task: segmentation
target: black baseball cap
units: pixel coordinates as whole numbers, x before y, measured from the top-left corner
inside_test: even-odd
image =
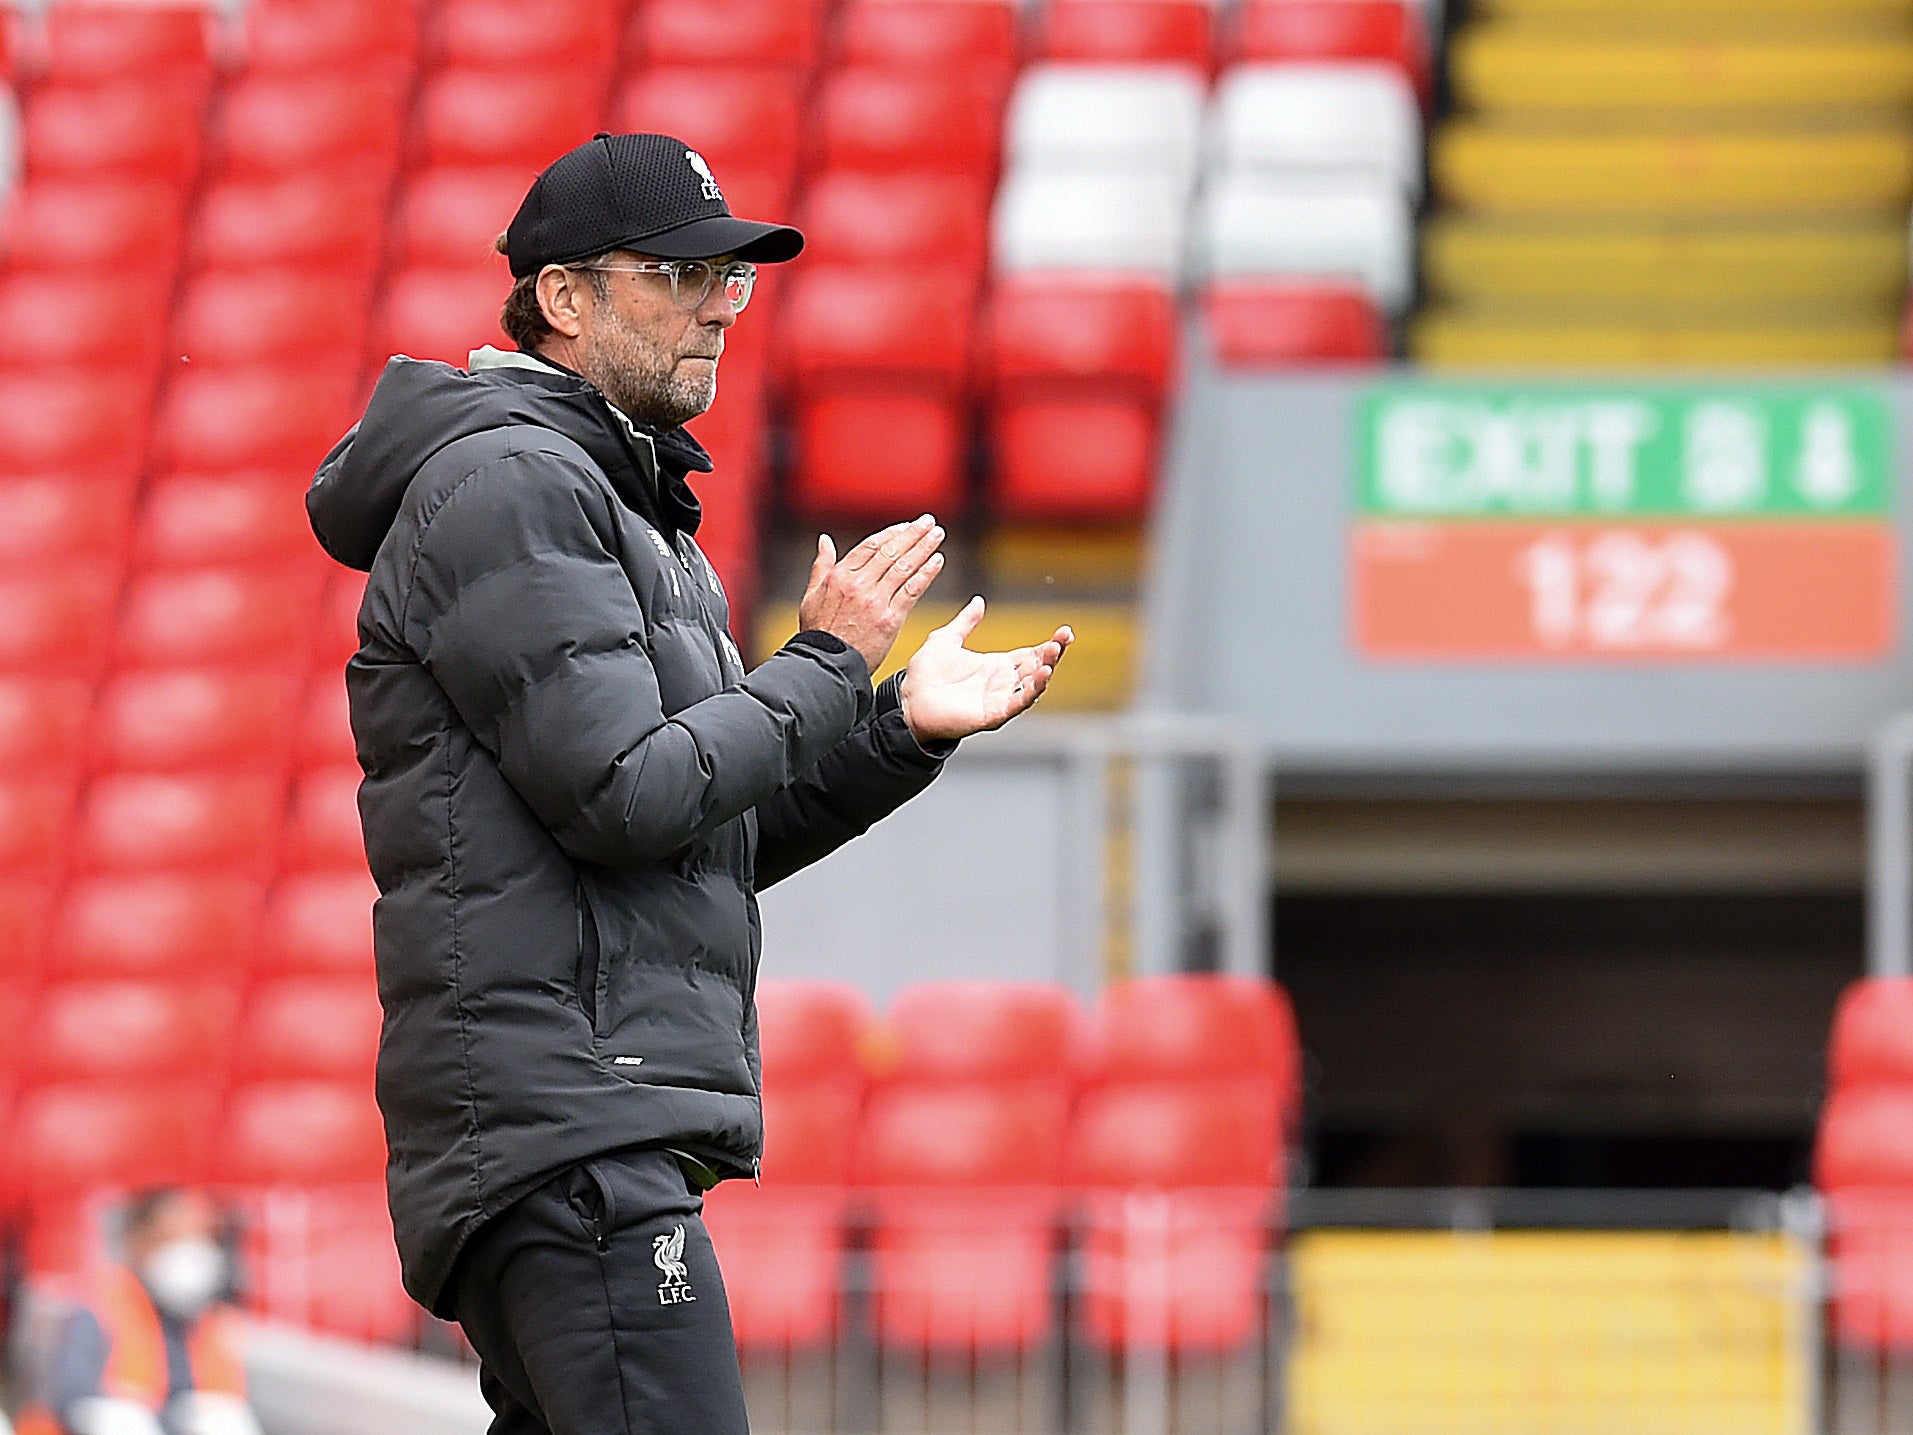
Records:
[[[615,249],[630,249],[661,258],[708,258],[728,253],[758,264],[795,259],[804,246],[803,234],[794,227],[734,217],[707,163],[692,147],[669,135],[602,133],[554,160],[534,181],[506,232],[507,257],[514,278],[536,274],[544,265],[571,263]]]

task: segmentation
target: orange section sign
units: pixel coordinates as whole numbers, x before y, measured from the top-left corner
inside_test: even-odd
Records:
[[[1412,522],[1368,520],[1354,528],[1351,558],[1355,644],[1364,654],[1383,659],[1570,660],[1865,660],[1890,654],[1896,638],[1895,534],[1878,522],[1620,523]]]

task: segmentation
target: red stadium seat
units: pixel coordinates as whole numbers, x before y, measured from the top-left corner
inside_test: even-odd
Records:
[[[1356,362],[1373,363],[1386,359],[1389,350],[1386,322],[1370,296],[1358,286],[1314,281],[1301,282],[1266,279],[1228,279],[1212,282],[1202,294],[1202,310],[1218,361],[1232,365]]]
[[[49,476],[37,478],[0,478],[0,512],[7,514],[7,522],[0,526],[0,572],[71,560],[91,562],[104,558],[117,560],[126,550],[131,535],[134,491],[130,484],[109,480],[70,480]]]
[[[716,526],[736,516],[725,507],[730,497],[749,506],[761,493],[767,429],[761,382],[749,374],[747,355],[733,353],[728,344],[721,369],[722,399],[697,420],[692,432],[718,465],[714,474],[699,476],[698,490],[704,506],[703,521],[696,536],[700,546],[709,553]],[[712,484],[724,489],[723,494],[705,492]],[[734,360],[741,366],[735,374],[731,367]]]
[[[1157,463],[1157,424],[1152,405],[1120,396],[1007,403],[992,418],[996,463],[989,482],[995,510],[1004,517],[1038,521],[1135,522],[1147,517]]]
[[[755,995],[764,1084],[767,1090],[801,1083],[843,1082],[855,1085],[861,1081],[861,1053],[874,1021],[868,1000],[856,987],[836,982],[767,979],[760,982]]]
[[[1280,1114],[1275,1094],[1263,1081],[1248,1080],[1110,1086],[1087,1094],[1076,1116],[1069,1143],[1069,1180],[1087,1194],[1087,1227],[1084,1235],[1085,1323],[1094,1338],[1109,1348],[1143,1343],[1183,1350],[1237,1349],[1263,1331],[1268,1229],[1281,1210],[1277,1191]]]
[[[18,273],[0,282],[0,331],[10,335],[2,365],[9,369],[34,369],[60,365],[90,365],[109,370],[138,371],[141,383],[150,383],[165,336],[170,287],[159,274],[135,272],[129,276],[115,268],[111,274],[72,274],[54,284],[43,273]]]
[[[258,1082],[235,1089],[219,1133],[215,1171],[220,1180],[255,1185],[305,1185],[375,1179],[383,1172],[386,1154],[383,1128],[369,1083],[307,1080]]]
[[[309,566],[291,570],[277,566],[260,568],[212,567],[153,572],[137,577],[129,588],[116,641],[116,654],[122,663],[152,665],[207,663],[259,664],[302,671],[309,657],[312,609],[319,595],[319,574]]]
[[[197,270],[293,266],[334,277],[344,284],[368,281],[379,259],[380,226],[367,219],[384,211],[385,185],[354,175],[300,174],[271,180],[231,179],[213,184],[201,199],[190,239],[190,259]]]
[[[1867,1086],[1899,1086],[1913,1088],[1913,978],[1868,978],[1851,984],[1841,996],[1835,1015],[1829,1049],[1829,1079],[1835,1092]]]
[[[463,368],[472,350],[488,344],[501,347],[506,341],[499,325],[499,314],[512,280],[502,260],[495,263],[451,268],[412,268],[391,275],[374,320],[370,350],[377,361],[399,354],[421,359],[435,359]]]
[[[365,308],[333,278],[290,268],[283,270],[213,273],[193,279],[181,299],[173,346],[181,357],[198,366],[233,366],[260,363],[310,363],[329,355],[334,365],[347,370],[364,341]]]
[[[815,0],[640,0],[630,24],[628,50],[646,66],[750,66],[806,72],[815,66],[820,46],[823,6]]]
[[[263,667],[240,669],[169,668],[119,673],[108,680],[101,692],[93,730],[95,764],[107,770],[171,771],[201,767],[278,769],[286,760],[300,687],[294,674],[282,668]]]
[[[1081,1099],[1069,1136],[1067,1158],[1069,1182],[1085,1189],[1201,1189],[1231,1187],[1268,1191],[1278,1182],[1281,1148],[1280,1112],[1275,1094],[1260,1076],[1234,1076],[1192,1081],[1143,1080],[1092,1088]]]
[[[804,119],[804,100],[799,76],[748,68],[648,68],[635,72],[614,97],[611,124],[616,132],[662,132],[678,136],[702,153],[728,192],[734,169],[772,169],[789,173],[797,162]]]
[[[74,805],[74,791],[72,782],[48,777],[8,777],[0,778],[0,873],[44,875],[56,869],[64,854]]]
[[[255,366],[239,369],[192,370],[179,375],[168,390],[155,429],[155,444],[162,470],[211,473],[268,469],[309,476],[357,417],[350,411],[354,363],[343,355],[337,367]]]
[[[497,267],[501,289],[509,287],[509,274],[495,248],[496,238],[505,231],[537,173],[538,165],[510,166],[452,166],[423,169],[406,183],[393,223],[396,260],[407,266]]]
[[[409,76],[418,48],[418,17],[414,6],[369,0],[252,0],[244,14],[244,41],[247,66],[251,74],[374,74],[399,79]]]
[[[953,401],[931,397],[842,393],[804,399],[796,408],[797,460],[789,501],[801,515],[875,518],[907,511],[932,511],[950,518],[964,507],[964,439],[962,411]],[[881,435],[881,462],[873,462],[872,442]]]
[[[763,1094],[765,1141],[761,1179],[774,1187],[843,1187],[851,1180],[853,1146],[861,1101],[859,1081],[837,1077],[811,1080],[788,1080],[775,1084],[767,1077]]]
[[[1873,1189],[1835,1192],[1826,1197],[1824,1208],[1828,1231],[1828,1268],[1834,1340],[1845,1349],[1902,1354],[1913,1350],[1913,1189]]]
[[[359,870],[365,866],[366,856],[356,796],[362,775],[356,763],[311,770],[302,774],[296,782],[287,833],[287,862],[294,868]]]
[[[357,616],[365,592],[366,578],[355,571],[335,570],[328,585],[319,618],[314,666],[314,672],[327,677],[338,678],[346,664],[358,649]]]
[[[782,222],[791,210],[793,192],[796,188],[796,173],[788,167],[771,168],[762,166],[746,167],[732,165],[723,168],[721,179],[722,192],[733,213],[748,218],[767,218]],[[764,290],[764,272],[760,269],[758,291]]]
[[[1913,1189],[1913,1089],[1893,1086],[1860,1087],[1837,1091],[1822,1113],[1814,1154],[1814,1182],[1823,1191],[1869,1188]]]
[[[521,164],[540,169],[602,128],[602,89],[582,83],[568,67],[542,71],[504,71],[447,70],[429,78],[420,92],[414,123],[420,159],[429,164],[478,165]]]
[[[48,884],[28,877],[0,880],[0,981],[7,984],[22,1003],[29,986],[39,978],[50,921],[52,894]],[[23,1025],[0,1022],[0,1030],[25,1032]],[[9,1042],[9,1051],[17,1058],[21,1043]],[[18,1007],[12,1010],[16,1019],[24,1015]],[[9,1059],[0,1057],[0,1065]]]
[[[282,978],[256,985],[247,1000],[239,1036],[235,1073],[239,1079],[323,1078],[358,1081],[369,1089],[379,1042],[381,1011],[376,985],[366,972],[347,978],[314,976]]]
[[[848,379],[885,389],[940,395],[958,395],[970,385],[977,293],[971,278],[957,271],[920,270],[908,265],[835,265],[816,266],[797,275],[781,317],[787,375],[800,391]]]
[[[25,674],[0,676],[0,772],[12,778],[24,775],[69,776],[76,772],[82,755],[92,696],[90,684],[78,678]]]
[[[995,1351],[1026,1348],[1042,1340],[1050,1329],[1050,1269],[1065,1108],[1061,1094],[1003,1087],[895,1086],[875,1094],[863,1123],[857,1172],[871,1187],[878,1218],[873,1243],[876,1325],[884,1344],[922,1351]]]
[[[65,563],[45,569],[0,574],[0,671],[66,672],[86,677],[97,670],[106,657],[106,642],[119,589],[119,577],[115,568],[101,563]]]
[[[382,1180],[372,1180],[305,1190],[265,1189],[242,1192],[248,1309],[273,1319],[364,1341],[412,1345],[422,1314],[403,1289]]]
[[[1178,315],[1174,295],[1165,286],[1142,277],[1086,276],[1065,281],[1051,274],[1035,277],[1006,274],[995,279],[986,318],[985,342],[992,381],[1002,396],[1122,394],[1154,406],[1170,384],[1176,356]]]
[[[139,871],[223,868],[259,871],[271,866],[276,850],[283,784],[260,774],[212,776],[126,775],[95,780],[82,803],[76,835],[79,862],[94,871]]]
[[[317,170],[346,173],[388,182],[399,161],[405,95],[391,77],[375,68],[348,73],[301,76],[252,76],[234,85],[222,99],[215,130],[215,152],[225,175],[262,180]]]
[[[294,760],[301,767],[345,765],[356,761],[356,750],[349,724],[346,688],[337,671],[316,671],[307,688],[295,737]]]
[[[966,71],[1005,79],[1016,64],[1018,8],[1010,3],[949,4],[946,0],[850,0],[840,13],[835,49],[842,63],[941,74]]]
[[[142,457],[150,400],[150,388],[125,381],[126,377],[79,368],[33,374],[0,374],[0,477],[35,477],[57,475],[70,479],[115,479],[130,483],[137,475]]]
[[[726,1285],[735,1333],[745,1349],[775,1350],[818,1346],[837,1332],[843,1272],[851,1145],[856,1115],[855,1088],[840,1080],[767,1082],[764,1094],[765,1148],[762,1186],[738,1182],[724,1183],[706,1199],[705,1217],[726,1268]],[[825,1005],[816,1010],[832,1026],[843,1009]],[[803,995],[804,999],[825,997],[822,983]]]
[[[994,175],[998,159],[1004,91],[1000,77],[979,73],[928,74],[866,67],[839,70],[824,80],[816,103],[817,159],[827,169],[885,173],[930,170],[974,178]],[[1118,0],[1124,4],[1140,4],[1143,0]]]
[[[1092,1082],[1256,1078],[1275,1082],[1278,1090],[1291,1090],[1298,1068],[1298,1045],[1292,1012],[1286,994],[1274,983],[1258,978],[1191,975],[1148,978],[1117,983],[1105,989],[1092,1017],[1086,1076]]]
[[[1261,61],[1373,60],[1398,65],[1426,95],[1429,81],[1428,48],[1416,6],[1406,0],[1246,0],[1239,12],[1234,52],[1238,60]]]
[[[202,1184],[208,1175],[214,1101],[211,1089],[203,1085],[138,1081],[122,1084],[98,1082],[61,1083],[27,1090],[16,1108],[9,1147],[9,1163],[22,1175],[25,1188],[39,1197],[68,1199],[82,1189],[101,1185],[132,1187],[166,1184]]]
[[[1061,1177],[1067,1103],[1062,1091],[1025,1085],[938,1083],[880,1086],[871,1096],[858,1137],[854,1170],[858,1180],[879,1191],[986,1190],[1054,1186]]]
[[[814,176],[807,191],[801,223],[816,259],[840,262],[878,262],[907,261],[970,275],[980,274],[987,245],[988,177],[923,173],[874,175],[850,171],[828,171]]]
[[[31,1078],[43,1082],[77,1079],[104,1079],[140,1083],[151,1080],[216,1080],[222,1077],[237,1008],[235,989],[224,984],[116,980],[56,982],[45,987],[36,1006],[31,1027]]]
[[[1077,1063],[1080,1017],[1074,997],[1064,987],[1034,982],[947,981],[922,983],[905,988],[892,1003],[884,1027],[890,1046],[879,1075],[893,1082],[1031,1082],[1066,1089]]]
[[[184,197],[177,187],[162,182],[116,177],[33,178],[15,193],[6,229],[6,263],[10,273],[56,269],[69,278],[75,265],[111,264],[115,281],[170,286],[180,242]]]
[[[433,64],[495,70],[532,69],[572,69],[581,85],[607,74],[618,53],[623,5],[613,0],[444,0],[438,10],[431,52]]]
[[[101,84],[152,79],[157,76],[209,83],[211,74],[214,12],[206,5],[64,3],[46,10],[46,74],[57,81]]]
[[[0,1123],[10,1117],[12,1099],[19,1080],[25,1056],[29,997],[25,963],[19,949],[7,945],[8,936],[0,930],[0,1030],[9,1033],[9,1040],[0,1050]],[[6,1209],[12,1185],[11,1177],[0,1179],[0,1209]]]
[[[252,958],[262,900],[260,882],[227,874],[189,875],[155,873],[90,877],[68,886],[53,915],[51,952],[55,971],[70,978],[119,976],[155,979],[235,980]]]
[[[1212,7],[1204,0],[1056,0],[1044,12],[1038,51],[1042,58],[1055,61],[1111,63],[1173,63],[1189,65],[1205,71],[1210,68]]]
[[[379,893],[362,863],[358,871],[336,870],[299,873],[280,882],[268,900],[260,941],[260,969],[263,974],[325,973],[369,977],[373,970],[371,908]]]
[[[144,181],[162,181],[181,189],[191,182],[197,170],[201,146],[202,96],[196,89],[124,81],[98,84],[47,84],[36,89],[25,109],[25,157],[27,172],[35,182],[43,177],[99,178],[113,176]]]
[[[846,1191],[827,1187],[763,1188],[735,1181],[725,1183],[705,1197],[704,1217],[725,1272],[726,1293],[734,1335],[744,1353],[799,1351],[827,1345],[838,1333],[845,1262]]]
[[[160,479],[149,490],[139,516],[131,552],[134,563],[146,567],[193,567],[228,560],[252,566],[276,563],[306,565],[313,554],[313,539],[300,485],[288,483],[273,474],[202,477],[184,475]]]

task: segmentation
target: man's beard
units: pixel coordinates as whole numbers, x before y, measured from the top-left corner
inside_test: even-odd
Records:
[[[716,394],[716,364],[679,364],[679,355],[661,353],[625,324],[621,316],[595,334],[591,352],[585,357],[589,368],[581,370],[615,406],[632,419],[660,431],[676,428],[710,409]]]

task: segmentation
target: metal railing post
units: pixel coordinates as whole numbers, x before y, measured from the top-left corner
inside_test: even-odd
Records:
[[[1913,977],[1913,717],[1912,713],[1895,719],[1882,729],[1873,743],[1869,766],[1867,800],[1868,840],[1867,928],[1868,970],[1873,977]]]

